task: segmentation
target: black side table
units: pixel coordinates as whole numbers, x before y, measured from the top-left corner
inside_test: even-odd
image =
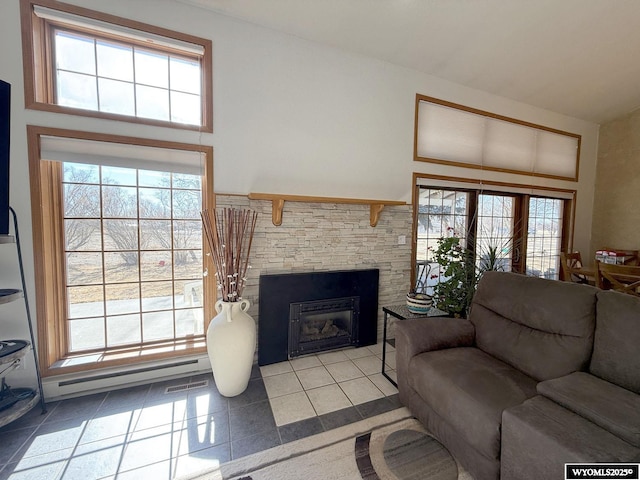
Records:
[[[405,304],[398,305],[395,305],[383,307],[384,317],[383,339],[382,360],[382,368],[381,373],[386,378],[397,388],[397,382],[392,379],[385,371],[387,334],[388,316],[389,314],[398,320],[403,320],[417,318],[423,318],[439,316],[446,316],[447,313],[434,307],[431,308],[427,314],[417,314],[410,312]]]

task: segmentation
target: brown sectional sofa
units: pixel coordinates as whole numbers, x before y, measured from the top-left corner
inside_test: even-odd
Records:
[[[640,299],[615,292],[599,290],[593,287],[500,272],[486,272],[479,284],[468,320],[437,317],[402,321],[396,324],[397,373],[401,401],[450,451],[477,480],[498,479],[564,478],[564,463],[606,461],[638,462],[640,452]]]

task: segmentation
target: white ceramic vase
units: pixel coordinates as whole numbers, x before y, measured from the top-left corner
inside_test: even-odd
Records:
[[[224,302],[220,300],[215,303],[215,308],[218,313],[211,321],[207,331],[206,340],[208,353],[212,367],[214,379],[219,392],[224,396],[231,397],[239,395],[247,388],[250,377],[256,346],[256,326],[253,318],[246,313],[250,306],[250,302],[246,300],[235,302]]]

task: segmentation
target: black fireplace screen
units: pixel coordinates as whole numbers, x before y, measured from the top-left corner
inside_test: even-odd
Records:
[[[356,344],[359,313],[359,296],[351,297],[294,303],[290,304],[289,339],[289,356],[293,357],[352,345]]]

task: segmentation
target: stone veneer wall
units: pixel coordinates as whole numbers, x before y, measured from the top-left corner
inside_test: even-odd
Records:
[[[605,124],[600,127],[591,243],[591,257],[596,250],[604,247],[628,250],[640,250],[640,244],[640,179],[640,109]]]
[[[388,206],[382,211],[377,227],[371,227],[369,223],[369,206],[325,203],[307,203],[285,202],[282,225],[277,227],[272,224],[271,201],[249,200],[246,196],[226,195],[216,195],[216,207],[250,208],[259,214],[250,257],[251,268],[247,276],[248,282],[243,295],[252,305],[248,313],[259,322],[258,299],[259,275],[264,274],[373,268],[380,269],[378,312],[378,339],[382,336],[383,319],[382,306],[401,303],[410,287],[412,206]],[[406,245],[398,245],[398,235],[406,235],[407,241]]]

